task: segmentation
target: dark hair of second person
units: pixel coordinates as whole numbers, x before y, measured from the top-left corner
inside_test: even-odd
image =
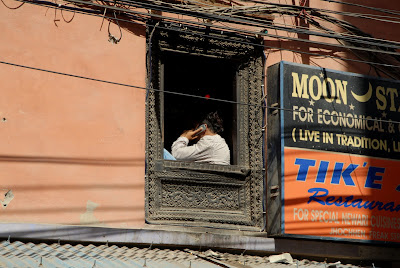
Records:
[[[202,120],[202,124],[207,124],[208,127],[213,133],[218,134],[223,132],[224,130],[223,125],[223,121],[220,117],[217,112],[212,112],[208,114],[207,114],[203,121]]]

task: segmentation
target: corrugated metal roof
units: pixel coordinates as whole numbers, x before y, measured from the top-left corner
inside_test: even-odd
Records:
[[[280,263],[270,263],[268,257],[253,256],[240,254],[220,253],[209,250],[205,252],[189,250],[173,250],[169,249],[126,247],[127,246],[89,245],[85,246],[80,244],[76,245],[65,244],[61,245],[57,243],[50,244],[42,243],[37,244],[30,242],[26,243],[17,241],[11,243],[3,240],[0,244],[0,267],[40,267],[44,268],[61,267],[91,267],[95,268],[106,267],[117,267],[180,268],[191,268],[226,267],[231,268],[244,267],[294,267],[296,266]],[[316,267],[346,267],[348,268],[361,266],[327,264],[305,260],[299,261],[294,259],[294,264],[298,267],[307,267],[311,268]]]
[[[98,268],[103,267],[152,267],[156,268],[161,267],[169,268],[182,267],[186,268],[191,266],[192,268],[213,267],[220,267],[186,252],[178,250],[158,249],[145,249],[134,247],[119,247],[115,245],[110,246],[102,245],[98,246],[92,245],[84,246],[80,244],[75,246],[68,244],[60,245],[56,243],[52,244],[48,244],[42,243],[38,244],[30,243],[25,243],[18,241],[10,243],[6,241],[0,242],[0,261],[1,267],[94,267]]]

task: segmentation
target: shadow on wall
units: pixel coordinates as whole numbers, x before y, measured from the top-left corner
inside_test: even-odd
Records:
[[[80,222],[74,223],[68,222],[68,224],[74,224],[78,225],[87,224],[97,224],[100,222],[91,219],[94,217],[83,217],[89,212],[93,212],[89,216],[93,214],[94,208],[96,208],[96,212],[107,213],[135,213],[143,211],[143,204],[135,204],[129,203],[125,205],[118,205],[93,206],[94,203],[87,205],[86,212],[84,207],[78,205],[74,206],[63,206],[57,205],[58,199],[54,197],[54,194],[67,193],[71,194],[77,191],[85,193],[92,191],[102,192],[106,191],[111,196],[122,191],[127,191],[135,193],[144,189],[144,180],[126,181],[121,183],[117,183],[111,179],[100,182],[97,180],[85,181],[85,177],[72,180],[64,181],[61,184],[54,180],[50,183],[43,182],[38,184],[34,178],[27,180],[26,183],[13,185],[14,181],[3,181],[1,186],[8,189],[0,189],[0,203],[3,209],[1,212],[4,219],[10,216],[23,217],[28,214],[32,215],[51,216],[62,215],[62,213],[84,213]],[[145,158],[80,158],[29,156],[0,155],[0,163],[37,164],[63,165],[67,167],[79,165],[92,166],[98,167],[115,168],[138,167],[144,170]],[[42,208],[36,207],[32,209],[26,206],[17,208],[11,207],[14,202],[14,193],[23,193],[30,196],[31,202],[37,202],[42,199],[37,194],[47,193],[52,192],[53,204],[51,208],[46,207]],[[114,218],[111,221],[107,220],[101,220],[102,225],[111,223],[126,222],[144,222],[144,217],[140,216],[139,218],[126,219],[126,218],[118,220]],[[9,203],[11,203],[10,209],[8,209]]]
[[[63,164],[74,165],[83,165],[106,166],[144,166],[145,162],[145,158],[79,158],[57,157],[28,156],[4,155],[0,155],[0,162],[12,162],[35,163]]]
[[[51,226],[46,226],[34,224],[15,224],[15,228],[10,228],[9,232],[1,232],[0,237],[13,239],[24,239],[24,238],[32,240],[32,239],[47,240],[71,240],[92,241],[104,242],[108,239],[104,239],[105,236],[125,236],[129,231],[129,229],[117,229],[96,227],[80,226],[61,226],[57,227]],[[124,239],[118,238],[116,240],[124,241]],[[15,229],[16,231],[10,230]]]

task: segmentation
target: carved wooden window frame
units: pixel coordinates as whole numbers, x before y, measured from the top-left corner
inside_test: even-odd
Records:
[[[265,224],[265,219],[263,211],[264,174],[263,167],[263,111],[262,106],[263,102],[262,89],[263,59],[262,49],[258,40],[230,34],[217,33],[207,29],[184,27],[177,30],[177,26],[160,22],[156,26],[149,24],[147,30],[147,54],[148,80],[147,87],[155,89],[147,91],[146,102],[146,164],[145,193],[146,197],[145,208],[146,222],[153,224],[184,224],[188,226],[218,227],[225,228],[238,227],[243,230],[262,230]],[[187,162],[164,160],[163,155],[162,133],[163,121],[163,103],[162,64],[159,57],[165,51],[171,51],[238,60],[242,62],[237,71],[238,102],[243,105],[238,105],[238,164],[229,166]]]

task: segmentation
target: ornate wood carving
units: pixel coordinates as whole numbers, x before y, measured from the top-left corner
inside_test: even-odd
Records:
[[[262,129],[263,125],[262,94],[262,49],[255,45],[256,40],[252,40],[239,36],[229,36],[207,30],[191,29],[183,27],[181,31],[176,31],[173,26],[160,23],[154,30],[154,25],[149,25],[147,37],[148,51],[152,51],[147,60],[149,82],[147,86],[157,89],[161,88],[161,82],[160,58],[164,50],[200,54],[209,56],[233,59],[242,62],[237,72],[238,102],[246,104],[240,106],[238,110],[238,150],[239,154],[237,166],[224,166],[173,161],[166,161],[162,159],[161,123],[162,92],[149,91],[146,98],[146,156],[147,160],[146,177],[146,221],[152,223],[183,223],[196,226],[230,228],[237,226],[242,229],[246,227],[252,230],[259,230],[264,227],[262,202],[264,190],[262,148],[263,136]]]
[[[197,184],[185,182],[179,182],[167,181],[161,180],[161,201],[162,207],[200,209],[208,209],[231,210],[239,210],[240,206],[240,188],[221,184],[217,185]]]

